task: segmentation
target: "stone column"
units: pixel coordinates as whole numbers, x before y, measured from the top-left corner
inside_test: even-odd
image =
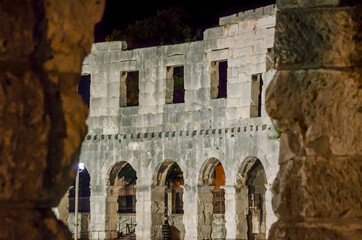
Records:
[[[158,240],[158,239],[162,239],[162,224],[164,223],[165,205],[165,196],[166,186],[152,186],[151,203],[151,235],[151,239]]]
[[[90,209],[90,223],[89,228],[91,232],[90,233],[90,237],[96,239],[101,238],[99,239],[103,239],[105,236],[104,230],[106,230],[106,201],[107,195],[106,186],[100,185],[96,186],[98,185],[93,186],[92,182],[91,184]]]
[[[188,185],[184,185],[180,187],[183,188],[183,201],[184,205],[183,206],[184,212],[183,217],[183,221],[185,229],[185,238],[183,239],[197,239],[197,231],[198,233],[197,225],[198,213],[197,215],[198,210],[197,206],[198,198],[198,194],[197,187],[192,187]]]
[[[362,49],[361,45],[362,5],[356,5],[360,1],[334,0],[327,1],[291,0],[277,0],[278,9],[276,23],[275,48],[277,72],[268,89],[266,105],[269,115],[278,121],[278,125],[282,132],[280,146],[281,152],[279,160],[280,169],[273,186],[273,207],[279,217],[278,221],[271,228],[269,239],[292,239],[296,240],[307,239],[361,239],[362,225],[362,160],[362,116],[361,112],[362,94],[361,81]]]
[[[151,186],[143,186],[138,182],[136,186],[136,217],[137,225],[135,230],[137,239],[143,240],[147,240],[151,239]]]
[[[63,223],[67,225],[68,224],[67,221],[69,214],[69,188],[64,195],[59,203],[57,208],[58,212],[58,219],[62,221]]]
[[[266,234],[266,238],[268,238],[269,231],[271,227],[271,226],[277,219],[277,217],[276,217],[272,207],[272,197],[271,184],[265,184],[266,191],[265,192],[265,219],[266,217],[265,224]]]
[[[225,217],[226,239],[247,239],[247,228],[248,230],[247,224],[246,217],[248,213],[248,189],[246,185],[240,186],[241,185],[235,186],[228,185],[223,187],[225,191]]]
[[[167,210],[168,210],[167,212],[168,216],[171,216],[173,209],[174,205],[173,207],[173,199],[172,188],[168,188],[167,191],[167,200],[168,198],[167,205]]]
[[[207,239],[211,238],[212,231],[213,213],[213,195],[212,191],[214,188],[214,186],[199,186],[198,189],[197,210],[197,238],[198,240]]]
[[[137,201],[136,206],[136,222],[137,220],[136,233],[137,239],[143,240],[156,239],[162,239],[162,225],[164,221],[164,217],[165,203],[164,199],[166,186],[137,186],[136,197]]]
[[[105,229],[108,231],[116,231],[118,227],[119,219],[117,211],[118,211],[118,201],[119,191],[121,187],[119,186],[109,186],[107,189],[106,208],[106,218]]]

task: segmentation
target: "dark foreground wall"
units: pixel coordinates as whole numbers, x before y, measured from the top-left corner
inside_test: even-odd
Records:
[[[87,110],[76,90],[80,74],[82,60],[89,50],[93,39],[94,24],[100,19],[104,5],[103,0],[82,0],[78,1],[64,0],[5,0],[0,2],[0,143],[0,239],[70,239],[70,234],[64,225],[57,221],[50,209],[56,205],[67,189],[74,175],[71,167],[77,158],[80,144],[86,132],[85,119],[87,115]]]
[[[295,240],[308,239],[361,239],[362,233],[362,123],[361,40],[362,8],[351,1],[328,0],[324,1],[290,0],[278,0],[277,5],[280,10],[277,14],[275,50],[277,61],[277,73],[270,85],[267,94],[267,109],[271,117],[277,119],[282,130],[280,160],[279,158],[280,170],[273,187],[274,192],[273,207],[279,217],[278,222],[273,225],[269,239],[291,239]]]

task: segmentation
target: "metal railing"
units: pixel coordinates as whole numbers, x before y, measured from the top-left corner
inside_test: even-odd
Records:
[[[134,216],[132,216],[128,219],[125,219],[125,220],[119,223],[119,228],[118,232],[122,235],[129,235],[135,233],[135,228],[137,224],[135,224],[133,220]],[[123,226],[121,229],[120,226]],[[129,222],[131,223],[128,223]]]

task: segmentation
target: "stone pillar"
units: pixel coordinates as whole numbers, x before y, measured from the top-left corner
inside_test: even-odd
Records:
[[[247,239],[247,228],[248,230],[247,224],[246,217],[248,213],[248,189],[246,185],[240,186],[241,185],[235,186],[229,186],[222,186],[225,190],[225,217],[226,239]]]
[[[137,201],[136,206],[136,222],[137,220],[136,233],[137,239],[143,240],[156,239],[162,239],[162,226],[164,219],[165,202],[164,199],[166,186],[137,186],[136,197]]]
[[[269,115],[278,121],[278,125],[282,132],[280,146],[281,152],[279,160],[280,169],[273,186],[273,208],[279,217],[278,221],[271,228],[269,239],[295,239],[361,239],[362,225],[362,160],[362,117],[361,112],[362,94],[361,81],[362,49],[361,44],[362,6],[355,1],[332,0],[328,1],[290,0],[277,0],[278,9],[276,23],[275,48],[277,72],[268,89],[266,105]]]
[[[185,229],[185,240],[188,239],[199,239],[197,238],[198,230],[198,204],[196,204],[198,201],[198,194],[197,187],[192,187],[188,185],[184,185],[180,187],[182,187],[184,191],[183,194],[183,201],[184,205],[183,206],[184,212],[183,217],[183,221]]]
[[[173,209],[174,205],[173,207],[173,199],[172,188],[168,188],[167,191],[167,212],[168,216],[171,216]]]
[[[151,210],[150,208],[151,214],[151,239],[158,240],[158,239],[162,239],[162,224],[164,223],[165,205],[165,196],[166,186],[152,186],[151,203]]]
[[[265,192],[265,218],[266,218],[265,222],[266,234],[266,238],[268,238],[269,231],[271,227],[271,226],[277,219],[277,218],[274,213],[272,206],[272,197],[271,184],[265,184],[266,191]]]
[[[102,185],[100,186],[93,186],[93,184],[91,184],[90,209],[90,223],[89,228],[91,232],[90,233],[90,237],[96,239],[102,239],[106,236],[104,231],[106,228],[106,202],[107,194],[106,187]]]
[[[92,44],[94,24],[100,20],[103,10],[104,0],[61,1],[57,0],[2,0],[0,6],[0,153],[0,239],[71,239],[71,233],[62,222],[57,220],[51,209],[57,205],[76,175],[70,168],[78,160],[80,145],[86,133],[85,120],[87,116],[87,107],[83,104],[80,96],[76,92],[76,87],[80,78],[81,64]]]
[[[108,231],[116,231],[118,227],[119,219],[117,211],[118,211],[118,200],[119,192],[121,187],[119,186],[109,186],[107,189],[106,208],[106,218],[105,229]]]
[[[57,218],[63,222],[63,223],[67,225],[68,224],[67,221],[69,214],[69,188],[66,192],[65,194],[60,201],[57,208],[58,212],[58,214]]]
[[[138,182],[136,186],[136,217],[137,225],[135,230],[137,239],[143,240],[147,240],[151,239],[151,186],[143,186]]]
[[[207,239],[211,238],[212,231],[213,213],[213,195],[212,191],[214,188],[214,186],[199,186],[198,189],[197,211],[198,216],[197,219],[197,238],[198,240]]]

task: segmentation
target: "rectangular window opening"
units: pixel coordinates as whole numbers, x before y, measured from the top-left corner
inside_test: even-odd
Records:
[[[211,99],[224,98],[228,97],[227,96],[227,72],[228,66],[227,61],[216,61],[211,63],[211,82],[210,93]]]
[[[253,117],[261,117],[262,105],[262,91],[263,85],[262,74],[255,74],[257,75],[252,75],[251,88],[251,101],[250,116]]]
[[[90,99],[90,88],[91,80],[91,76],[90,74],[88,75],[82,75],[77,88],[78,93],[80,94],[85,104],[87,104],[87,105],[89,109]]]
[[[139,72],[137,71],[132,71],[128,72],[121,72],[120,81],[120,107],[131,106],[139,106]]]
[[[184,87],[184,67],[182,66],[169,66],[171,67],[167,67],[166,78],[166,104],[179,103],[184,103],[185,88]]]
[[[216,186],[213,190],[213,214],[224,214],[225,212],[225,193],[224,189],[217,187]]]

